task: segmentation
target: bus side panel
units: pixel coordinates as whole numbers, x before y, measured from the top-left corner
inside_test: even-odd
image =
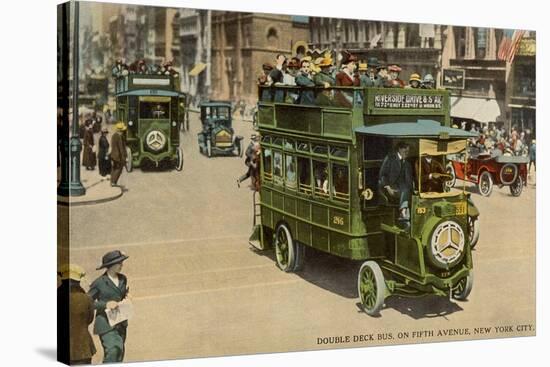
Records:
[[[296,215],[296,208],[297,202],[296,204],[296,199],[289,196],[285,196],[284,199],[284,212],[292,215]]]
[[[307,223],[302,221],[298,221],[297,226],[297,233],[296,237],[298,241],[302,243],[307,245],[312,246],[311,239],[311,235],[312,227],[311,225]]]
[[[329,252],[329,234],[327,230],[322,229],[318,227],[312,226],[312,238],[316,239],[313,241],[312,246],[313,247],[326,252]]]
[[[415,239],[410,239],[400,236],[395,236],[395,263],[408,269],[417,274],[421,274],[422,270],[419,264],[423,263],[422,254],[420,253],[422,250],[422,246],[417,243]]]

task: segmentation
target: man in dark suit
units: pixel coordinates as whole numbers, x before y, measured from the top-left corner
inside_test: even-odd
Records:
[[[443,192],[445,182],[446,172],[442,164],[435,158],[431,156],[423,156],[420,160],[420,180],[421,186],[420,188],[422,192]],[[418,165],[414,168],[418,171]],[[418,172],[417,175],[418,178]]]
[[[124,357],[126,334],[128,324],[127,320],[111,326],[106,311],[109,310],[114,310],[118,307],[120,302],[127,298],[129,290],[126,276],[120,273],[123,261],[129,257],[120,251],[116,250],[107,253],[103,256],[101,266],[96,269],[98,270],[106,268],[106,272],[95,280],[91,285],[88,294],[94,301],[94,306],[96,310],[96,317],[94,327],[94,334],[99,335],[104,351],[104,356],[103,363],[122,362]]]
[[[404,142],[399,142],[396,147],[396,151],[388,154],[383,161],[382,165],[379,172],[379,189],[383,194],[387,196],[390,201],[399,201],[400,214],[398,220],[403,225],[408,226],[410,218],[409,207],[409,201],[412,189],[412,169],[411,165],[407,160],[409,154],[410,148],[408,144]]]
[[[111,186],[117,186],[122,171],[127,159],[132,159],[132,157],[127,157],[125,139],[123,135],[126,130],[126,125],[122,122],[116,123],[116,132],[112,135],[111,142],[111,157],[112,163],[111,182]]]

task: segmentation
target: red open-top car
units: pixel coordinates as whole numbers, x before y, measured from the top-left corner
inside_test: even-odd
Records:
[[[446,183],[450,186],[454,186],[457,179],[463,180],[477,184],[478,190],[482,196],[490,196],[494,184],[501,186],[508,185],[512,196],[520,196],[527,179],[527,164],[529,161],[528,157],[518,156],[499,155],[495,156],[488,152],[479,152],[472,148],[469,153],[450,157],[447,166],[447,172],[454,178]]]

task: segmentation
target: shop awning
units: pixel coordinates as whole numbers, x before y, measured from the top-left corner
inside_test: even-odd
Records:
[[[202,71],[206,69],[207,65],[203,63],[197,63],[189,73],[190,76],[195,76],[199,75]]]
[[[483,123],[496,122],[502,114],[500,104],[494,99],[466,97],[451,97],[451,106],[450,113],[453,118],[458,118],[471,119]]]

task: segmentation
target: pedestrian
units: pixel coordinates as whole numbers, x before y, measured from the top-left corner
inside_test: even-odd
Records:
[[[237,185],[240,189],[240,184],[247,179],[251,177],[254,167],[253,167],[256,149],[256,145],[259,145],[256,133],[251,135],[251,140],[245,152],[245,164],[248,168],[246,173],[241,176],[237,179]]]
[[[85,275],[84,269],[75,264],[61,266],[58,273],[61,279],[61,284],[57,291],[58,317],[58,322],[61,326],[58,332],[58,359],[72,365],[78,365],[91,364],[92,356],[97,352],[88,329],[94,318],[94,307],[93,300],[86,293],[80,284]]]
[[[122,170],[125,164],[127,159],[132,159],[132,157],[127,157],[125,138],[126,125],[122,122],[118,122],[116,125],[116,130],[111,139],[111,153],[110,157],[112,161],[111,186],[118,186],[118,181],[122,172]]]
[[[110,146],[109,142],[107,138],[108,133],[108,129],[106,126],[101,129],[101,134],[98,145],[99,146],[98,153],[98,162],[99,172],[102,177],[106,177],[106,176],[111,174],[111,167],[112,169],[111,161],[109,155],[109,150]]]
[[[94,146],[94,137],[92,129],[93,124],[92,120],[87,120],[85,124],[85,130],[83,140],[83,152],[82,165],[88,170],[94,170],[96,163],[96,156]]]
[[[103,363],[122,362],[124,358],[128,321],[126,320],[112,326],[109,322],[106,310],[116,310],[120,302],[126,299],[129,295],[129,288],[126,276],[121,273],[123,262],[129,257],[119,250],[114,250],[104,255],[102,259],[102,263],[96,270],[106,269],[106,271],[92,283],[88,294],[94,301],[94,306],[96,310],[96,315],[94,327],[94,334],[99,335],[104,352]]]

